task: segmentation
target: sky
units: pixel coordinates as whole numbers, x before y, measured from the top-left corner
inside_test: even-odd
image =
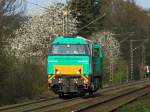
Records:
[[[35,13],[36,15],[39,10],[43,10],[38,6],[31,4],[33,3],[41,5],[39,6],[47,7],[48,3],[55,2],[53,3],[58,2],[64,2],[67,0],[27,0],[32,3],[27,3],[27,14],[34,14]],[[137,4],[138,5],[143,8],[146,9],[150,9],[150,0],[135,0]]]
[[[135,0],[138,5],[146,9],[150,9],[150,0]]]
[[[47,7],[49,3],[62,2],[64,3],[66,0],[26,0],[30,2],[27,2],[27,14],[37,14],[38,9],[39,10],[43,10],[44,9],[39,7],[39,6],[31,4],[33,3],[38,4],[43,7]]]

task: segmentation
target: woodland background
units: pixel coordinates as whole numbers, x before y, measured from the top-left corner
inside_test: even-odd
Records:
[[[133,48],[137,48],[134,51],[134,75],[133,79],[137,80],[141,78],[144,78],[143,67],[150,64],[150,51],[149,53],[150,46],[149,41],[150,43],[150,10],[146,10],[136,5],[135,0],[81,0],[71,0],[65,4],[57,3],[59,4],[49,4],[49,5],[42,14],[30,16],[26,15],[26,9],[27,1],[21,0],[1,0],[0,3],[0,105],[15,103],[26,100],[31,99],[39,98],[47,89],[46,60],[49,41],[50,43],[49,37],[53,35],[62,34],[71,34],[80,35],[93,40],[99,40],[103,44],[104,54],[104,84],[114,84],[126,82],[127,80],[131,80],[130,73],[130,55],[130,45],[131,40],[138,40],[133,43]],[[143,45],[145,49],[144,58],[142,50]],[[111,53],[113,53],[113,57],[109,57]],[[114,66],[112,70],[110,64]],[[112,74],[113,78],[111,76]]]

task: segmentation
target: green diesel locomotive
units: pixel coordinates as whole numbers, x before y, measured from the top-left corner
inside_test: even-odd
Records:
[[[99,43],[91,41],[79,36],[71,37],[63,36],[61,37],[57,37],[52,40],[50,44],[48,56],[47,61],[47,68],[48,80],[49,88],[52,90],[61,97],[65,94],[69,94],[76,93],[81,95],[85,95],[85,93],[89,93],[91,95],[100,88],[102,88],[102,64],[103,58],[102,53],[102,49]]]

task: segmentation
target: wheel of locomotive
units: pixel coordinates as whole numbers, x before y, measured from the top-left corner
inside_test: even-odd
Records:
[[[89,96],[93,96],[93,91],[91,90],[89,90]]]
[[[79,96],[85,96],[85,94],[86,94],[83,86],[79,86],[78,88],[78,92]]]
[[[89,95],[89,96],[93,96],[94,84],[92,82],[91,84],[88,91]]]
[[[59,98],[63,98],[64,97],[64,93],[59,93]]]

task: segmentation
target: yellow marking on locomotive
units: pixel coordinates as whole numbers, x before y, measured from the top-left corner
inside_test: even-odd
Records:
[[[88,82],[88,76],[83,76],[85,75],[80,74],[81,77]]]
[[[51,81],[53,78],[54,80],[56,75],[48,75],[48,82],[51,83]]]
[[[57,75],[77,75],[78,73],[78,75],[82,74],[83,70],[83,66],[73,65],[68,66],[60,65],[55,65],[54,68],[54,73]],[[81,72],[81,73],[80,74],[80,72]]]

